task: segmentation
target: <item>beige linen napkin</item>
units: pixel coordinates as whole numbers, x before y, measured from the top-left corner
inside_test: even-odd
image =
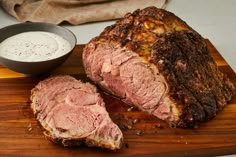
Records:
[[[131,12],[139,8],[143,8],[149,6],[155,6],[160,8],[164,8],[168,0],[0,0],[1,6],[10,14],[20,21],[23,22],[29,21],[34,22],[46,22],[50,23],[59,24],[66,21],[74,25],[76,25],[89,22],[100,21],[115,19],[120,18],[126,14],[127,12]]]

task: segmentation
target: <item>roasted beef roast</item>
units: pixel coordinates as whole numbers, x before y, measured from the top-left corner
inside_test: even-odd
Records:
[[[83,53],[83,64],[87,75],[96,83],[108,92],[120,98],[127,103],[135,106],[159,118],[168,122],[171,126],[184,127],[193,127],[200,122],[206,121],[214,117],[219,110],[220,110],[230,101],[235,89],[233,85],[225,75],[219,71],[216,64],[210,54],[204,38],[200,35],[183,21],[172,13],[155,7],[149,7],[142,10],[139,9],[131,13],[126,14],[124,18],[109,26],[97,37],[93,38],[85,47]]]
[[[31,106],[38,120],[45,129],[45,135],[54,142],[62,144],[64,146],[77,146],[81,144],[81,143],[85,143],[89,146],[97,146],[107,148],[113,150],[118,149],[121,147],[123,136],[121,131],[116,124],[114,124],[110,118],[108,113],[105,108],[103,100],[97,92],[96,87],[88,83],[83,83],[70,76],[55,76],[57,77],[52,77],[38,83],[34,89],[32,89],[32,93],[31,98],[32,102]]]

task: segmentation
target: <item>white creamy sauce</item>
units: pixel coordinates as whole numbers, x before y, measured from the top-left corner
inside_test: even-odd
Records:
[[[49,60],[55,58],[56,58],[65,54],[71,50],[71,46],[69,42],[60,36],[56,34],[48,32],[34,31],[30,32],[26,32],[15,35],[6,39],[2,42],[0,44],[0,56],[13,60],[20,61],[29,61],[27,62],[36,61],[42,61]]]

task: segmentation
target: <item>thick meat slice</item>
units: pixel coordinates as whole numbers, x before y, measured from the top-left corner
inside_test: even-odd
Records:
[[[116,124],[114,124],[110,118],[108,113],[105,108],[105,104],[99,94],[96,90],[96,87],[88,83],[83,83],[70,76],[55,76],[57,77],[52,77],[38,83],[32,91],[31,99],[32,103],[31,106],[38,120],[45,129],[45,135],[54,142],[62,144],[64,146],[72,146],[79,145],[84,142],[90,146],[97,146],[106,148],[114,150],[120,148],[122,143],[123,137],[122,133]]]
[[[127,102],[140,108],[140,109],[168,122],[171,126],[186,127],[193,127],[200,122],[206,121],[214,117],[219,109],[220,110],[230,101],[235,89],[233,85],[225,75],[219,71],[214,61],[210,55],[208,48],[203,38],[183,21],[170,12],[153,7],[149,7],[142,10],[137,10],[132,13],[128,13],[125,17],[114,24],[106,28],[99,36],[92,39],[85,47],[83,53],[83,65],[88,76],[105,90]]]

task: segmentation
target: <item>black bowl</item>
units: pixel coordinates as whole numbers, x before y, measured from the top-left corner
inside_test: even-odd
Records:
[[[62,37],[69,42],[71,46],[71,50],[65,54],[56,58],[50,59],[52,60],[36,61],[32,62],[11,60],[11,59],[0,56],[0,64],[2,64],[8,68],[14,71],[25,74],[30,75],[37,75],[49,72],[51,71],[60,65],[69,57],[75,46],[77,41],[75,36],[72,32],[65,28],[57,25],[46,23],[20,23],[22,24],[17,24],[5,27],[1,29],[0,30],[0,43],[5,39],[20,33],[32,31],[41,31],[54,33]]]

